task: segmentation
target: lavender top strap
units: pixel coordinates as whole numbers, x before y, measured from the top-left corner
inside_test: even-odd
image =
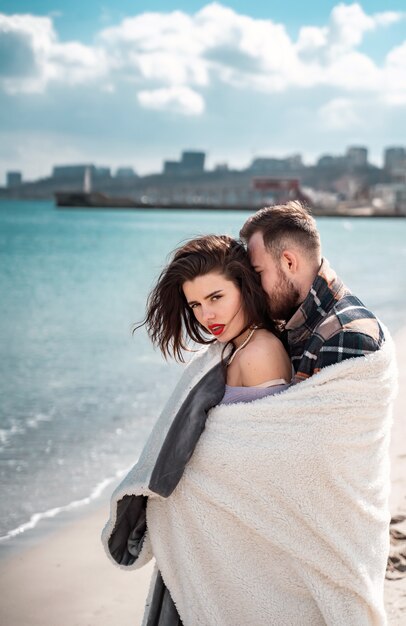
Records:
[[[291,384],[279,384],[264,388],[254,387],[233,386],[225,385],[225,393],[220,403],[221,404],[231,404],[239,402],[249,402],[271,395],[278,393],[288,388]]]

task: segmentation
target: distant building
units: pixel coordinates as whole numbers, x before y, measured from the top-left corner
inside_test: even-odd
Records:
[[[268,157],[260,157],[254,159],[249,167],[252,172],[258,174],[265,174],[278,172],[283,171],[287,169],[287,165],[285,160],[276,158]]]
[[[6,175],[6,180],[7,188],[16,188],[21,186],[22,182],[22,173],[19,171],[8,171]]]
[[[181,164],[179,161],[167,160],[165,162],[164,160],[164,165],[163,174],[166,175],[177,175],[180,173],[181,169]]]
[[[347,163],[350,168],[354,168],[363,167],[367,166],[368,162],[368,152],[367,148],[358,146],[352,146],[347,148],[346,157]]]
[[[287,157],[286,161],[289,165],[291,169],[300,169],[304,167],[302,159],[302,155],[298,153]]]
[[[317,167],[324,168],[342,167],[343,166],[345,161],[344,157],[340,156],[324,155],[318,159],[317,163]]]
[[[300,154],[295,154],[285,158],[263,157],[255,158],[250,165],[249,170],[256,174],[270,174],[280,172],[285,172],[300,169],[303,167],[302,158]]]
[[[219,163],[215,165],[214,170],[216,172],[225,172],[229,171],[229,167],[227,163]]]
[[[170,160],[165,160],[163,166],[163,174],[170,176],[182,174],[198,174],[204,172],[205,154],[204,152],[188,151],[183,151],[180,161]]]
[[[62,181],[83,179],[86,171],[89,167],[92,175],[96,167],[92,164],[86,164],[82,165],[77,165],[55,166],[53,167],[52,178],[58,181]]]
[[[180,164],[181,173],[204,173],[205,154],[204,152],[192,151],[183,151]]]
[[[103,180],[110,179],[111,177],[111,168],[107,167],[94,167],[92,173],[94,181],[95,180]]]
[[[62,184],[66,183],[82,187],[86,179],[91,181],[90,187],[95,182],[107,181],[111,179],[111,169],[107,167],[97,167],[92,164],[80,164],[76,165],[54,166],[52,174],[53,180],[58,184]]]
[[[136,178],[137,176],[133,168],[129,167],[119,167],[121,168],[117,168],[115,176],[118,178],[127,179]]]
[[[384,158],[384,167],[387,172],[392,176],[401,180],[405,180],[406,176],[406,147],[390,147],[385,149]]]
[[[401,215],[406,215],[406,183],[390,183],[388,184],[379,184],[374,186],[371,191],[372,203],[375,208],[381,211],[394,212]]]

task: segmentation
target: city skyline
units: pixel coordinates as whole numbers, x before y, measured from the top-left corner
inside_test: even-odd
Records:
[[[0,182],[8,170],[21,170],[27,180],[47,176],[53,165],[86,162],[108,163],[111,167],[130,166],[140,175],[160,171],[163,159],[175,159],[184,147],[205,151],[209,169],[226,160],[233,169],[245,168],[257,156],[284,158],[290,154],[301,153],[305,163],[315,162],[321,154],[343,154],[348,145],[366,145],[371,163],[382,166],[384,147],[406,145],[406,18],[402,2],[365,1],[360,3],[316,2],[310,9],[294,2],[285,7],[261,2],[252,7],[246,2],[162,2],[134,3],[123,1],[103,5],[91,0],[79,15],[77,1],[60,11],[57,3],[41,0],[32,13],[32,3],[3,1],[0,16]]]
[[[258,169],[258,162],[285,162],[292,170],[324,166],[330,161],[330,166],[334,168],[334,163],[344,162],[349,165],[368,166],[377,167],[370,161],[368,146],[356,146],[347,146],[343,154],[322,153],[312,163],[304,162],[300,153],[276,157],[270,154],[253,157],[250,162],[234,170],[243,172]],[[9,174],[19,176],[20,183],[39,182],[59,175],[59,170],[75,170],[75,168],[93,168],[100,176],[109,177],[125,177],[129,176],[142,177],[131,165],[123,164],[113,167],[107,163],[101,163],[94,160],[87,162],[66,163],[57,165],[52,164],[49,172],[38,179],[27,180],[22,170],[10,169],[5,172],[6,180]],[[169,160],[163,157],[158,171],[147,172],[144,176],[168,175],[172,176],[177,174],[177,166],[182,166],[186,155],[198,155],[198,160],[201,161],[197,169],[202,172],[209,173],[213,171],[233,171],[227,162],[218,163],[213,167],[206,167],[207,154],[203,151],[191,150],[183,150],[181,154],[176,158]],[[406,166],[406,146],[384,146],[383,151],[383,157],[380,169],[388,168],[388,162],[392,157],[393,152],[402,154],[398,157]],[[361,153],[361,162],[356,163],[360,158]]]

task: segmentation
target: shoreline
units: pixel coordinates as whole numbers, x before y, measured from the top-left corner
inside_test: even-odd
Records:
[[[114,475],[102,480],[96,485],[89,495],[79,500],[75,500],[63,505],[32,514],[28,521],[21,524],[0,537],[0,560],[20,551],[29,545],[35,545],[51,533],[58,531],[59,527],[65,526],[79,518],[89,515],[93,511],[100,508],[104,503],[109,501],[110,495],[131,467],[121,470]]]
[[[85,505],[41,523],[34,529],[0,544],[0,553],[6,548],[0,561],[0,587],[2,591],[2,601],[0,609],[0,623],[16,626],[87,626],[91,624],[133,626],[141,622],[153,566],[152,562],[140,570],[125,572],[111,564],[104,552],[100,537],[101,531],[109,516],[109,497],[113,486],[112,482],[98,498]],[[394,407],[394,419],[390,446],[391,466],[391,490],[389,503],[392,519],[396,516],[400,521],[391,524],[391,554],[394,558],[394,565],[385,582],[385,600],[389,626],[399,626],[406,621],[406,576],[402,569],[406,562],[406,421],[404,417],[406,410],[406,325],[394,334],[399,370],[399,391]],[[396,560],[401,557],[397,567]]]

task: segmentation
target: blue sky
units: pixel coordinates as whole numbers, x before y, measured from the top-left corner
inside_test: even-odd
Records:
[[[49,175],[53,164],[88,162],[115,167],[131,164],[140,174],[160,170],[164,158],[177,158],[183,148],[205,149],[209,167],[224,161],[235,167],[244,167],[256,156],[282,156],[300,152],[308,164],[324,153],[341,154],[350,145],[368,145],[372,162],[380,163],[385,145],[406,145],[406,9],[403,1],[325,2],[216,2],[129,1],[101,2],[95,0],[63,2],[13,0],[0,3],[0,185],[8,169],[22,169],[26,179]]]

